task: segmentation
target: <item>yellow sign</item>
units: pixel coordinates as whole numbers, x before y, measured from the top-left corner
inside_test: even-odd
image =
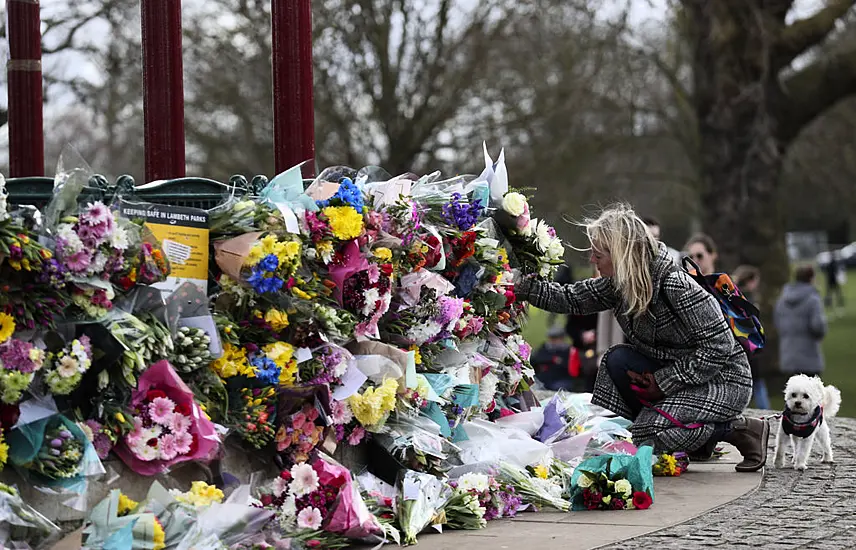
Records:
[[[209,256],[209,231],[208,212],[193,208],[153,204],[144,204],[122,203],[122,213],[129,218],[144,219],[146,225],[161,244],[165,254],[170,260],[171,270],[169,278],[165,282],[153,285],[169,293],[185,282],[192,282],[207,292]]]

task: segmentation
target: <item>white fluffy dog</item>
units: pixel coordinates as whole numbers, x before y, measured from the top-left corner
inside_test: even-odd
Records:
[[[785,443],[789,438],[793,452],[793,468],[805,471],[815,438],[819,440],[823,453],[822,462],[833,463],[833,455],[830,430],[827,420],[835,416],[839,410],[841,402],[841,392],[832,385],[825,386],[818,376],[811,377],[801,374],[793,376],[788,380],[784,393],[786,406],[780,424],[776,440],[775,466],[781,469],[784,465]]]

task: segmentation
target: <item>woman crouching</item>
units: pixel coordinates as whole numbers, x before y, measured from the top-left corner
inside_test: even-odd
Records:
[[[717,443],[723,441],[733,444],[744,458],[735,468],[742,472],[757,471],[765,465],[769,430],[766,421],[743,417],[742,412],[750,402],[753,384],[748,358],[732,333],[715,298],[702,288],[671,260],[666,246],[655,239],[631,208],[621,205],[606,209],[599,217],[584,224],[590,242],[591,262],[596,265],[601,277],[564,285],[533,279],[518,280],[515,293],[538,308],[561,314],[585,315],[612,309],[629,343],[614,347],[605,354],[598,370],[592,402],[634,422],[631,429],[635,445],[651,444],[657,453],[683,451],[697,460],[709,459]]]

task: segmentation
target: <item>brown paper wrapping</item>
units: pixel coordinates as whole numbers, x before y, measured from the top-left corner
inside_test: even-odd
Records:
[[[241,281],[241,272],[245,261],[251,249],[261,237],[262,232],[253,232],[241,235],[225,241],[219,242],[214,244],[215,254],[215,260],[220,269],[228,276],[235,281]]]

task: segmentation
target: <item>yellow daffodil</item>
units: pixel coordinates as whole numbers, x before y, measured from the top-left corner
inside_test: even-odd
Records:
[[[276,309],[272,308],[265,313],[264,319],[271,327],[275,331],[280,332],[290,325],[287,314]]]

